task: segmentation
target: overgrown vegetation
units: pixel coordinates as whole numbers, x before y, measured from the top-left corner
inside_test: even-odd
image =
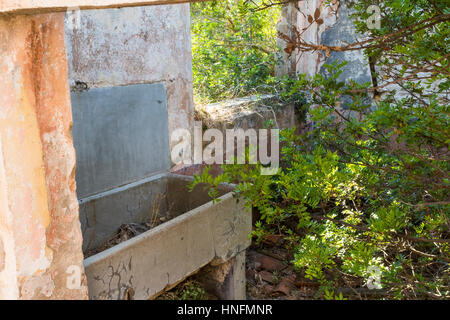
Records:
[[[327,74],[318,74],[309,80],[304,74],[290,80],[290,92],[303,101],[314,128],[303,135],[295,135],[293,129],[283,131],[281,138],[284,146],[281,153],[282,165],[278,174],[273,176],[260,176],[260,165],[223,165],[224,173],[216,178],[211,177],[207,170],[195,179],[194,184],[205,183],[213,190],[220,182],[238,182],[235,192],[246,200],[248,208],[255,208],[261,214],[253,235],[258,242],[269,234],[284,234],[288,248],[294,252],[293,264],[309,278],[317,280],[321,285],[316,297],[328,299],[342,299],[342,295],[335,294],[335,288],[345,286],[351,288],[353,297],[360,297],[360,288],[382,289],[384,298],[407,299],[450,299],[450,252],[449,145],[450,141],[449,118],[449,32],[450,10],[444,2],[421,0],[386,0],[379,3],[383,13],[383,28],[369,30],[365,22],[368,16],[365,11],[372,1],[355,1],[355,24],[359,32],[366,36],[366,40],[341,47],[321,47],[325,52],[363,50],[375,70],[373,83],[359,84],[349,79],[338,81],[345,63],[326,65]],[[302,38],[302,33],[298,32],[294,39],[285,38],[293,47],[306,51],[317,50],[319,45],[307,44]]]
[[[175,287],[171,290],[162,294],[162,295],[157,298],[159,300],[208,300],[211,298],[200,283],[192,279],[188,279]]]
[[[276,24],[280,16],[280,8],[276,7],[260,11],[253,10],[263,1],[231,0],[223,0],[205,3],[191,3],[192,29],[193,70],[194,90],[196,102],[201,103],[212,102],[249,95],[260,92],[261,86],[265,86],[267,79],[274,75],[274,70],[277,59],[276,36]]]

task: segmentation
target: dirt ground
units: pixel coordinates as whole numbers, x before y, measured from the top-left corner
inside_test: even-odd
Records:
[[[253,245],[247,252],[246,267],[247,291],[247,300],[307,300],[314,299],[314,295],[319,287],[317,283],[304,278],[297,272],[295,272],[293,266],[288,262],[294,260],[290,253],[276,242],[281,239],[274,238],[272,244],[264,244],[260,246]]]
[[[294,272],[292,265],[288,264],[289,258],[287,251],[280,247],[274,246],[267,246],[261,247],[253,246],[247,250],[246,271],[247,287],[247,300],[309,300],[314,299],[314,295],[318,287],[318,283],[302,278],[298,273]],[[202,273],[200,272],[195,275],[187,279],[172,289],[160,295],[157,299],[162,300],[217,300],[217,297],[203,289],[200,279]]]

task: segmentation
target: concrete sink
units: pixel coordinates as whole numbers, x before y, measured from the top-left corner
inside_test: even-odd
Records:
[[[208,264],[213,269],[204,277],[214,288],[220,299],[245,299],[245,249],[250,245],[251,213],[245,210],[242,203],[231,194],[232,186],[224,185],[220,187],[220,201],[213,203],[205,190],[199,185],[190,193],[187,187],[193,178],[169,173],[170,166],[166,98],[164,84],[150,84],[124,87],[98,88],[80,92],[72,92],[73,128],[74,142],[77,155],[77,190],[80,206],[80,217],[83,233],[83,250],[95,253],[87,257],[84,263],[90,299],[126,300],[130,299],[151,299],[165,289],[170,288]],[[125,238],[112,247],[104,247],[122,226],[141,226],[159,221],[133,238]]]
[[[85,269],[88,281],[90,299],[147,299],[153,297],[164,289],[172,286],[211,262],[215,264],[222,264],[242,253],[250,245],[248,236],[251,231],[251,215],[244,210],[242,203],[235,200],[227,187],[222,187],[220,201],[214,204],[200,186],[191,193],[187,191],[186,185],[191,181],[190,177],[165,174],[143,184],[131,187],[118,193],[86,202],[81,205],[81,214],[87,220],[87,216],[95,211],[96,215],[95,223],[88,228],[100,236],[96,240],[99,244],[102,238],[106,239],[109,230],[117,229],[121,225],[132,222],[139,223],[146,221],[158,194],[163,191],[166,196],[161,204],[164,210],[161,215],[171,220],[120,244],[90,257],[85,260]],[[230,294],[236,298],[245,298],[241,292],[245,284],[238,288],[239,284],[235,284],[236,291]],[[111,218],[111,205],[117,206],[114,211],[124,215],[116,214]],[[137,208],[127,208],[128,199]],[[102,212],[103,208],[110,208]]]

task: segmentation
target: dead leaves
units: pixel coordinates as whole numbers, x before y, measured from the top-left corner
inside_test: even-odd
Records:
[[[307,19],[311,26],[314,22],[318,24],[319,26],[323,24],[324,22],[324,21],[321,17],[320,19],[321,14],[321,10],[318,8],[317,7],[314,13],[314,18],[312,15],[308,15],[307,18]]]
[[[295,35],[291,37],[287,35],[280,32],[278,34],[280,38],[286,42],[284,50],[288,55],[292,55],[292,54],[297,48],[300,51],[317,51],[315,50],[325,51],[326,56],[329,57],[331,53],[331,48],[321,45],[315,45],[305,42],[302,38],[303,33],[315,23],[319,26],[325,23],[321,16],[322,12],[321,12],[320,8],[316,8],[313,14],[305,15],[304,16],[307,20],[309,24],[307,27],[303,28],[301,33],[294,25],[292,28]]]
[[[317,20],[320,16],[321,13],[319,8],[316,8],[314,15],[314,18]]]
[[[295,49],[295,43],[292,42],[288,42],[284,50],[287,54],[291,55]]]

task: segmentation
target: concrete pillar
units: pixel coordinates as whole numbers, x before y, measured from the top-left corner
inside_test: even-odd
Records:
[[[75,179],[75,152],[73,147],[71,131],[72,122],[64,35],[64,13],[21,16],[17,15],[0,16],[0,225],[0,298],[19,299],[83,299],[88,297],[83,268],[82,239],[78,214]]]
[[[228,276],[225,280],[223,287],[223,300],[246,300],[246,287],[245,264],[245,259],[246,255],[245,251],[238,254],[234,259],[232,267]]]
[[[199,280],[202,282],[206,289],[214,294],[221,300],[246,300],[246,288],[245,265],[246,252],[244,251],[239,253],[234,257],[228,261],[219,264],[213,263],[204,270],[204,274]]]

